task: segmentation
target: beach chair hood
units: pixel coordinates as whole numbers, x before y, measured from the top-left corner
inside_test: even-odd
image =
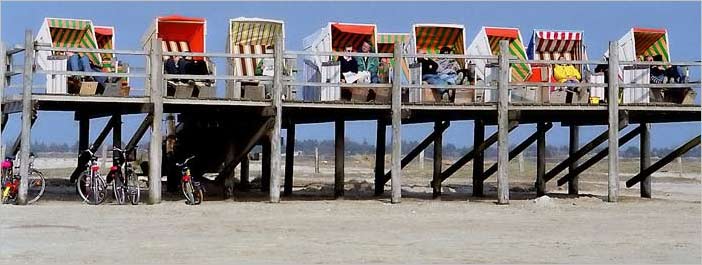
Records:
[[[95,35],[94,26],[90,20],[59,18],[45,18],[44,22],[41,27],[35,40],[39,43],[49,43],[54,47],[80,48],[97,49],[98,47]],[[48,57],[53,53],[49,51],[39,51],[37,54],[37,63],[41,69],[49,69]],[[102,66],[102,56],[98,53],[78,53],[78,54],[87,56],[94,65]]]

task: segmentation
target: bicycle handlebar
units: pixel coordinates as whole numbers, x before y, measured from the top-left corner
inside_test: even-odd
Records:
[[[195,158],[195,155],[191,156],[187,158],[181,163],[176,163],[177,168],[178,167],[181,167],[185,165],[191,160]]]

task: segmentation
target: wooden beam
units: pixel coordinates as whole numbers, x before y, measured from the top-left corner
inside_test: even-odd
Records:
[[[249,163],[248,153],[246,153],[240,164],[241,165],[240,170],[240,190],[243,191],[248,191],[250,187],[250,174],[249,167],[250,161]]]
[[[474,146],[472,150],[467,153],[467,154],[460,158],[453,164],[443,172],[442,171],[441,181],[444,181],[456,172],[462,167],[475,157],[476,151],[483,151],[493,144],[498,141],[498,132],[496,132],[489,137],[484,141],[483,141],[481,146]],[[508,131],[511,131],[518,127],[518,123],[515,121],[510,122],[510,127]]]
[[[140,125],[127,143],[125,147],[125,150],[129,150],[133,149],[137,147],[138,143],[143,137],[148,130],[152,122],[153,116],[151,113],[148,113]]]
[[[651,152],[649,128],[650,125],[646,123],[640,123],[641,130],[640,139],[640,173],[643,173],[646,169],[650,167],[651,163]],[[651,198],[651,179],[650,175],[644,175],[642,180],[640,183],[640,193],[641,197],[646,198]]]
[[[391,94],[391,106],[392,128],[392,135],[391,172],[391,203],[399,203],[401,198],[401,181],[402,177],[401,166],[401,120],[402,116],[401,103],[401,95],[402,89],[400,80],[402,79],[401,72],[403,71],[393,71],[393,80]],[[395,43],[393,58],[395,65],[401,65],[403,60],[402,55],[403,43],[399,41]]]
[[[345,121],[340,119],[335,121],[335,170],[334,193],[334,197],[339,198],[344,196],[344,168],[345,148],[344,144],[345,136]]]
[[[159,38],[152,38],[149,63],[150,69],[150,89],[149,97],[153,106],[152,113],[151,133],[149,151],[149,181],[148,204],[156,204],[161,202],[162,152],[162,140],[161,123],[163,119],[163,81],[162,45],[161,47],[162,40]]]
[[[270,135],[268,135],[262,140],[261,171],[261,185],[260,190],[263,192],[270,192],[271,178],[271,144]]]
[[[547,182],[551,180],[564,170],[571,164],[581,158],[601,144],[607,141],[609,131],[604,131],[599,135],[586,144],[573,154],[569,155],[569,157],[558,164],[545,174],[544,180]],[[625,128],[627,124],[626,122],[620,122],[619,127],[619,131]]]
[[[435,126],[435,130],[431,133],[409,152],[402,158],[401,163],[401,168],[405,167],[413,160],[424,150],[438,138],[436,137],[440,137],[443,133],[450,125],[450,121],[445,121],[438,127]],[[391,177],[391,170],[385,174],[384,179],[385,184]]]
[[[3,42],[0,42],[0,159],[5,158],[4,139],[3,134],[5,127],[7,123],[8,117],[7,113],[4,113],[3,109],[5,104],[4,99],[4,91],[6,86],[9,86],[9,82],[5,75],[8,67],[7,60],[8,56],[7,55],[5,46]]]
[[[690,140],[684,144],[680,146],[664,157],[657,161],[657,162],[641,171],[640,173],[630,179],[626,182],[626,186],[629,188],[633,186],[663,167],[682,155],[686,153],[693,148],[700,145],[701,140],[701,136],[699,135]]]
[[[22,134],[21,134],[17,136],[10,149],[10,153],[12,157],[16,156],[20,151],[21,144]],[[37,114],[36,111],[33,111],[33,113],[31,116],[31,120],[30,129],[35,123],[37,118]]]
[[[498,56],[499,66],[498,98],[497,105],[498,142],[498,159],[497,182],[497,200],[498,204],[509,204],[509,138],[508,136],[509,132],[508,128],[509,119],[508,115],[509,97],[509,83],[510,69],[509,57],[507,57],[512,55],[509,51],[509,41],[503,39],[500,43],[500,55]]]
[[[543,122],[537,123],[536,141],[537,139],[537,159],[536,157],[537,165],[537,170],[535,186],[537,196],[544,196],[546,191],[544,177],[545,169],[546,142],[546,126]]]
[[[537,124],[537,131],[528,137],[522,142],[509,152],[509,159],[510,161],[515,158],[532,144],[537,141],[541,132],[539,130]],[[482,177],[484,181],[497,171],[498,164],[494,163],[487,171],[485,171]],[[548,122],[542,125],[543,134],[552,128],[552,123]]]
[[[618,127],[619,119],[618,101],[619,89],[619,84],[618,71],[615,70],[619,68],[619,55],[618,57],[619,46],[617,41],[611,41],[609,44],[609,64],[608,69],[612,69],[608,73],[609,80],[608,89],[608,125],[609,138],[608,143],[609,147],[608,172],[608,202],[615,202],[618,200],[619,184],[619,133]]]
[[[9,115],[6,113],[4,113],[0,116],[1,120],[1,125],[0,132],[2,132],[4,131],[6,126],[9,119]],[[2,111],[2,108],[0,108],[0,111]]]
[[[588,160],[584,162],[572,171],[567,174],[559,179],[557,183],[559,187],[560,186],[568,182],[572,178],[577,175],[580,174],[600,161],[608,155],[609,148],[605,148],[592,157]],[[619,141],[618,147],[620,147],[637,136],[641,131],[640,126],[623,135]]]
[[[113,138],[112,143],[113,141],[113,148],[117,148],[121,149],[122,145],[121,140],[122,142],[122,118],[121,114],[113,114],[112,118],[113,126],[112,130]],[[121,154],[117,151],[113,151],[113,166],[118,166],[117,162],[114,158],[118,157]],[[102,158],[105,159],[107,158]]]
[[[385,163],[386,139],[386,124],[384,119],[378,119],[377,122],[376,147],[375,168],[375,182],[375,195],[378,196],[383,194],[384,190],[385,178],[384,179]]]
[[[292,122],[290,122],[287,127],[286,146],[285,176],[284,185],[284,195],[289,197],[292,193],[293,181],[295,146],[295,135],[296,125]]]
[[[569,125],[569,157],[576,153],[579,148],[579,127],[576,125]],[[568,194],[573,195],[578,195],[579,191],[579,178],[577,174],[568,182]],[[568,166],[570,172],[574,171],[578,164],[578,159],[574,159]]]
[[[483,185],[484,181],[483,175],[484,171],[484,150],[480,147],[484,146],[485,126],[485,120],[474,120],[474,145],[473,174],[472,178],[473,186],[473,196],[478,197],[484,197],[484,189]]]
[[[236,167],[250,152],[258,143],[265,141],[266,134],[270,132],[271,128],[273,125],[273,117],[269,117],[259,125],[258,130],[254,132],[253,136],[242,146],[240,151],[236,153],[234,157],[229,161],[225,165],[216,178],[215,181],[220,181],[222,177],[226,177],[226,172],[232,172]],[[269,184],[267,181],[265,187],[262,186],[263,191],[267,191]]]
[[[441,195],[441,181],[440,181],[442,169],[442,157],[443,133],[439,133],[434,140],[433,147],[433,170],[432,183],[433,197],[436,198]],[[434,132],[439,131],[442,126],[443,125],[441,121],[436,121],[434,124]],[[445,123],[448,124],[448,122]]]
[[[23,75],[22,110],[22,120],[20,156],[20,176],[30,176],[29,159],[31,150],[30,146],[31,132],[31,125],[33,105],[32,98],[32,94],[34,54],[34,44],[31,30],[25,30],[25,50]],[[28,186],[28,177],[20,178],[17,203],[21,205],[27,204]]]
[[[271,172],[270,193],[269,191],[270,202],[276,203],[280,201],[281,159],[281,147],[282,115],[283,76],[284,72],[284,42],[282,33],[278,33],[275,40],[274,50],[274,76],[272,94],[272,105],[276,112],[275,116],[273,117],[274,121],[271,138],[272,167]],[[292,185],[292,179],[290,183]]]

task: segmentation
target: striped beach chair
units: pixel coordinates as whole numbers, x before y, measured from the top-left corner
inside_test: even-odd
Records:
[[[358,50],[364,40],[370,41],[372,51],[378,51],[377,40],[377,27],[373,24],[343,23],[336,22],[330,22],[327,26],[320,29],[303,39],[303,48],[305,51],[322,52],[343,52],[346,46],[353,46],[354,50]],[[339,63],[337,62],[338,56],[306,56],[304,60],[305,64],[303,75],[306,82],[339,83],[341,78],[340,67]],[[340,86],[329,86],[307,86],[303,87],[303,100],[310,101],[331,101],[350,98],[349,96],[354,100],[366,101],[370,89],[364,88],[345,89],[343,98]]]
[[[35,42],[49,44],[55,48],[83,48],[96,49],[98,47],[93,24],[90,20],[63,18],[45,18],[36,38]],[[43,51],[36,52],[36,60],[37,64],[41,69],[46,70],[65,71],[67,68],[67,61],[65,56],[61,52]],[[46,80],[47,93],[54,94],[67,94],[67,75],[54,75],[48,74]],[[93,64],[102,68],[103,62],[102,56],[98,53],[87,53],[80,52],[81,57],[86,55]]]
[[[565,60],[587,60],[583,38],[583,31],[557,30],[534,30],[527,51],[529,58],[535,60],[556,60],[563,55]],[[548,96],[550,102],[561,103],[565,102],[564,93],[558,92],[554,93],[555,87],[551,87]],[[532,67],[541,67],[540,71],[547,73],[550,81],[553,82],[553,65],[532,65]],[[579,70],[584,82],[587,81],[586,73],[589,72],[589,65],[575,65]],[[580,96],[587,95],[581,91]],[[541,92],[544,96],[548,92]],[[574,97],[574,102],[578,100]]]
[[[509,53],[521,60],[526,61],[527,56],[522,37],[518,28],[496,27],[483,27],[473,40],[468,49],[468,54],[473,55],[492,55],[496,56],[500,54],[500,49],[499,45],[500,41],[505,40],[509,42]],[[482,79],[486,83],[497,81],[497,68],[486,67],[486,60],[471,60],[471,63],[476,64],[476,79]],[[528,79],[532,74],[531,66],[525,62],[517,63],[511,65],[511,71],[510,80],[514,82],[522,82]],[[478,90],[476,93],[476,100],[483,98],[483,102],[492,102],[496,101],[496,92],[489,90]],[[529,90],[518,92],[523,93],[522,97],[527,98],[531,98],[531,94]]]
[[[228,53],[237,54],[264,54],[267,46],[274,47],[275,41],[275,37],[279,34],[284,34],[284,25],[283,21],[267,19],[238,17],[240,18],[230,19],[226,49]],[[260,82],[252,79],[248,80],[228,80],[227,85],[226,98],[240,98],[242,95],[242,89],[249,91],[247,98],[260,99],[265,98],[263,86],[270,86],[269,82]],[[249,77],[255,76],[256,67],[263,58],[231,58],[228,61],[228,73],[231,75]],[[249,95],[255,92],[258,95]]]
[[[419,54],[422,50],[429,54],[439,54],[442,47],[448,47],[453,49],[454,54],[464,55],[466,53],[465,42],[465,30],[463,25],[451,24],[414,24],[410,36],[410,48],[413,52]],[[441,97],[435,89],[418,89],[414,88],[409,90],[409,102],[436,102],[441,101]],[[422,84],[422,75],[420,65],[416,64],[417,58],[410,58],[410,83],[415,84]],[[466,68],[466,61],[461,59],[456,60],[462,69]]]

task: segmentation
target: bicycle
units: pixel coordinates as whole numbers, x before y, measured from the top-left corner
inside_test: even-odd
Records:
[[[176,163],[176,166],[181,168],[181,171],[183,175],[181,179],[181,187],[182,191],[186,198],[186,204],[193,205],[199,205],[203,200],[204,194],[204,190],[199,182],[194,181],[191,175],[190,170],[188,166],[188,162],[196,156],[191,156],[181,163]]]
[[[114,196],[118,204],[125,204],[127,197],[132,205],[136,205],[139,203],[140,193],[138,178],[130,162],[129,164],[126,159],[126,151],[118,148],[113,148],[113,151],[116,151],[118,155],[113,158],[116,164],[112,166],[107,176],[108,180],[112,179]]]
[[[1,164],[2,169],[0,173],[2,177],[2,194],[1,203],[6,203],[10,201],[16,201],[19,190],[21,175],[15,173],[14,169],[19,169],[19,167],[14,167],[14,163],[12,157],[6,157]],[[39,200],[45,190],[46,183],[42,172],[39,171],[34,168],[34,161],[36,156],[31,152],[29,163],[29,170],[30,174],[28,179],[27,204],[31,204]]]
[[[78,192],[81,198],[87,203],[93,205],[98,205],[105,201],[107,188],[105,181],[99,172],[100,167],[97,162],[98,159],[90,149],[86,149],[80,155],[86,154],[90,155],[90,159],[86,164],[86,169],[76,183]]]

